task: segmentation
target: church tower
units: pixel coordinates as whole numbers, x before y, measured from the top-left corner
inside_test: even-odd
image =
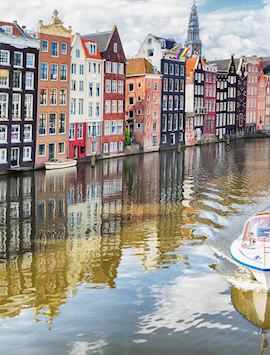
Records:
[[[197,54],[201,55],[202,53],[202,42],[200,36],[198,13],[196,4],[194,0],[194,3],[191,9],[191,12],[189,20],[188,30],[187,35],[187,39],[185,45],[185,46],[190,48],[190,55]]]

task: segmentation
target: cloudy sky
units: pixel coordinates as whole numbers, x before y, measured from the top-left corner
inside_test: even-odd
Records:
[[[45,23],[50,20],[53,9],[58,8],[61,17],[67,25],[72,25],[74,32],[87,33],[111,29],[113,24],[117,23],[127,56],[133,56],[148,32],[159,36],[172,37],[182,43],[185,39],[190,10],[193,0],[67,0],[1,0],[1,19],[9,21],[18,20],[21,25],[25,25],[30,29],[35,28],[39,19],[43,19]],[[208,59],[221,58],[226,57],[232,54],[239,55],[243,54],[248,55],[256,54],[270,56],[270,47],[269,43],[270,33],[270,0],[197,0],[199,10],[201,33],[205,54]]]

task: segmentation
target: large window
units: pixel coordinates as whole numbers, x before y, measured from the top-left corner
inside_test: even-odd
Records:
[[[118,83],[118,92],[119,94],[123,94],[124,90],[124,82],[121,80],[119,80]]]
[[[112,64],[112,73],[117,74],[118,70],[118,63],[114,62]]]
[[[65,133],[66,119],[66,117],[65,113],[60,113],[59,116],[59,132],[60,134]]]
[[[51,53],[52,57],[58,57],[58,42],[51,42]]]
[[[14,71],[13,76],[13,89],[21,89],[22,75],[22,73],[18,71]]]
[[[42,51],[44,52],[48,52],[48,41],[46,40],[42,40]]]
[[[69,138],[71,139],[75,139],[75,124],[70,124],[69,127]]]
[[[0,93],[0,118],[7,118],[8,116],[8,94],[6,94]]]
[[[123,113],[123,100],[118,100],[118,113]]]
[[[21,116],[21,95],[19,94],[13,94],[12,97],[12,118],[20,118]]]
[[[40,105],[44,105],[43,106],[47,105],[47,89],[41,88],[40,91]]]
[[[124,64],[123,63],[119,63],[118,70],[119,68],[119,74],[124,74]]]
[[[66,94],[66,90],[64,89],[60,89],[60,105],[65,106],[66,104],[66,99],[67,95]]]
[[[18,125],[12,125],[11,128],[11,142],[19,142],[20,140],[20,126]]]
[[[34,68],[35,66],[35,54],[31,53],[27,53],[26,56],[26,67],[29,68]]]
[[[100,115],[100,104],[98,103],[96,103],[96,117],[98,118]]]
[[[7,126],[2,125],[1,127],[0,125],[0,143],[6,143],[7,141]]]
[[[89,82],[88,92],[88,96],[91,97],[93,96],[93,83],[91,82]]]
[[[106,93],[110,93],[111,91],[111,80],[106,80]]]
[[[25,95],[25,99],[24,116],[26,118],[31,118],[32,120],[33,116],[33,95],[29,94],[27,94]]]
[[[39,135],[45,135],[46,133],[46,114],[41,114],[39,120]]]
[[[71,98],[70,103],[70,113],[72,114],[76,114],[76,100],[75,98]]]
[[[106,64],[106,73],[111,73],[111,62],[107,61]]]
[[[8,88],[9,86],[9,70],[1,69],[0,70],[0,88]]]
[[[110,100],[106,100],[105,103],[105,113],[110,113],[111,111],[111,101]]]
[[[61,44],[61,53],[65,55],[66,53],[67,55],[67,43],[63,42]]]
[[[34,73],[32,72],[26,72],[25,81],[25,89],[28,90],[32,90],[34,87]]]
[[[51,64],[50,71],[50,79],[54,81],[57,81],[58,79],[58,65],[56,64]]]
[[[82,115],[83,113],[83,109],[84,103],[83,99],[79,99],[79,112],[78,113]]]
[[[41,63],[40,66],[40,79],[43,80],[47,80],[48,78],[48,64],[46,63]]]
[[[60,142],[58,145],[58,153],[60,154],[64,154],[65,152],[65,143],[64,142]]]
[[[50,105],[57,105],[57,89],[50,89]]]
[[[117,134],[123,134],[123,120],[118,120],[117,123]]]
[[[100,95],[100,83],[96,83],[96,96],[99,97]]]
[[[0,64],[5,65],[9,65],[10,63],[10,52],[7,50],[5,50],[1,49],[0,52]]]
[[[83,124],[82,123],[78,123],[78,134],[77,138],[79,139],[83,138]]]
[[[23,138],[24,142],[27,142],[32,141],[32,125],[24,125]]]
[[[38,148],[38,152],[39,156],[45,156],[46,154],[46,145],[44,144],[40,144]]]
[[[22,52],[14,52],[14,66],[21,67],[23,66],[23,59]]]
[[[112,80],[112,93],[117,93],[117,80]]]
[[[63,64],[61,64],[60,67],[60,80],[63,81],[67,81],[67,65]]]
[[[49,134],[51,134],[51,135],[56,133],[56,114],[52,113],[51,113],[49,117]]]
[[[29,161],[33,160],[32,159],[31,154],[32,156],[32,147],[23,147],[23,160],[24,162]]]
[[[0,149],[0,164],[3,164],[7,162],[7,149]]]

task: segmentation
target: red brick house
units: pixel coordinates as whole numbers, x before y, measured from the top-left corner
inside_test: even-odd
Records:
[[[124,149],[125,131],[125,114],[124,110],[125,104],[125,81],[126,77],[125,73],[126,59],[117,27],[115,25],[111,31],[105,32],[99,32],[83,36],[84,39],[89,39],[94,40],[97,44],[98,49],[104,61],[104,98],[103,131],[102,137],[103,149],[102,156],[116,156],[122,153]]]

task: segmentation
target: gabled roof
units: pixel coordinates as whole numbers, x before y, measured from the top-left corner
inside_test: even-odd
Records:
[[[160,72],[156,71],[154,67],[147,59],[143,58],[134,58],[132,59],[128,59],[128,62],[126,68],[126,74],[127,76],[153,74],[160,74]]]
[[[84,35],[83,34],[82,39],[89,40],[91,40],[97,43],[97,46],[100,53],[101,53],[105,52],[109,44],[113,31],[108,31],[106,32],[98,32],[91,34]]]
[[[19,36],[26,36],[25,32],[23,30],[17,23],[18,22],[12,22],[0,21],[0,30],[1,28],[1,27],[8,26],[12,27],[13,31],[12,35]]]
[[[186,76],[189,77],[192,70],[193,71],[197,66],[197,64],[199,60],[199,56],[194,56],[192,57],[187,59],[186,64]]]
[[[98,48],[97,46],[96,55],[91,54],[89,48],[89,44],[95,44],[97,43],[93,40],[87,39],[81,39],[82,44],[85,54],[86,58],[98,59],[102,59],[100,52]]]

